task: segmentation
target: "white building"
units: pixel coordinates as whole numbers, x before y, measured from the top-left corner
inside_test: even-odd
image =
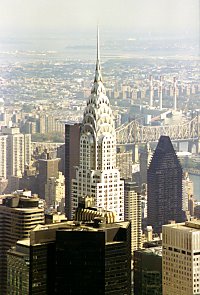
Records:
[[[31,161],[31,135],[29,134],[24,134],[20,133],[19,128],[15,127],[2,127],[2,130],[0,134],[1,149],[0,150],[0,170],[1,175],[0,176],[7,178],[11,176],[15,176],[20,177],[24,171],[25,165],[30,165]],[[2,162],[2,167],[1,165]],[[6,167],[5,165],[6,162]]]
[[[138,189],[135,183],[131,182],[125,182],[124,197],[124,215],[125,221],[131,221],[131,248],[132,252],[141,248],[142,244],[141,239],[142,241],[142,230],[141,228],[142,226],[141,221],[142,223],[141,210],[141,197],[137,190]]]
[[[80,161],[76,171],[76,179],[73,180],[72,191],[72,207],[74,212],[78,204],[78,198],[88,196],[95,197],[96,206],[107,210],[116,212],[117,220],[118,221],[124,220],[124,182],[120,180],[120,174],[116,166],[116,134],[112,111],[110,105],[102,79],[99,54],[99,37],[97,37],[97,58],[94,82],[91,92],[91,94],[87,102],[87,107],[85,108],[80,137]]]
[[[200,294],[200,220],[194,220],[192,221],[183,223],[166,225],[162,226],[163,240],[163,265],[162,267],[163,295],[189,295]]]

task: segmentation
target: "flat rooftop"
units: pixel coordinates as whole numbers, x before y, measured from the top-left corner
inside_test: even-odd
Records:
[[[176,229],[183,230],[181,231],[196,232],[200,232],[200,220],[199,220],[195,219],[197,220],[187,221],[183,223],[179,223],[164,225],[164,227],[170,227]]]

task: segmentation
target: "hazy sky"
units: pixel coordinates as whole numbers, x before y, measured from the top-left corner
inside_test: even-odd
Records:
[[[199,0],[98,0],[15,0],[0,0],[0,33],[4,34],[24,31],[29,32],[50,32],[54,31],[61,32],[71,32],[75,31],[86,32],[93,30],[98,21],[103,29],[110,32],[119,31],[131,34],[135,32],[162,33],[170,34],[173,30],[175,33],[186,34],[194,33],[197,35],[199,28]]]

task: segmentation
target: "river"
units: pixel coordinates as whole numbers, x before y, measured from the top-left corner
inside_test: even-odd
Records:
[[[200,203],[200,175],[189,174],[189,177],[192,182],[193,182],[194,188],[194,196],[195,200],[199,201]]]

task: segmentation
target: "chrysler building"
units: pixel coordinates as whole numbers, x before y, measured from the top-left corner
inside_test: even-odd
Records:
[[[114,120],[109,100],[106,95],[106,91],[103,82],[100,63],[99,38],[99,32],[97,32],[97,57],[95,74],[93,86],[91,90],[91,94],[87,101],[87,105],[84,112],[82,126],[80,134],[80,158],[79,165],[76,169],[76,177],[72,182],[72,214],[73,214],[78,205],[78,198],[87,196],[94,197],[95,203],[97,207],[115,212],[117,221],[124,221],[124,182],[120,178],[120,174],[116,166],[116,136]]]

